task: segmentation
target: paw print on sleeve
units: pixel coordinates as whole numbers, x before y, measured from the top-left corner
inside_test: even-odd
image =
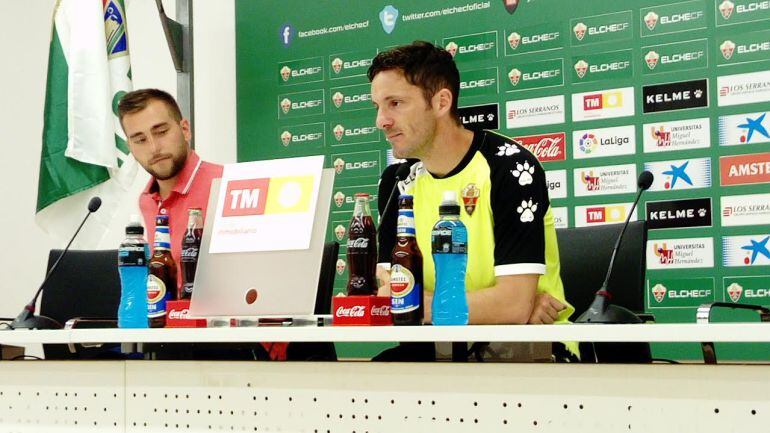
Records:
[[[535,219],[534,214],[537,210],[538,205],[537,203],[533,203],[531,199],[528,201],[522,199],[521,205],[516,208],[517,212],[520,216],[520,221],[524,223],[532,222]]]
[[[504,145],[502,146],[498,146],[498,151],[496,155],[499,156],[511,156],[521,152],[521,150],[516,146],[512,144],[508,143],[504,143]]]
[[[533,180],[533,176],[535,167],[530,165],[528,161],[525,161],[523,164],[519,163],[516,164],[516,170],[511,170],[511,174],[517,179],[518,177],[519,185],[524,186],[532,184]]]

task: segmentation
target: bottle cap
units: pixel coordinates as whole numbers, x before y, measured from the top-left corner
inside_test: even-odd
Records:
[[[126,227],[125,232],[127,234],[144,234],[144,228],[141,222],[140,216],[136,214],[130,214],[129,221]]]
[[[457,200],[457,192],[453,190],[448,190],[443,192],[442,201],[439,207],[439,216],[448,215],[460,215],[460,207]]]

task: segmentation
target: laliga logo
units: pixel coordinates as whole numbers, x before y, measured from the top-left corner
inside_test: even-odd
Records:
[[[286,146],[288,146],[291,141],[292,137],[292,134],[288,131],[283,131],[283,132],[280,137],[283,145]]]
[[[583,60],[579,60],[574,66],[576,72],[579,78],[581,78],[581,79],[585,76],[589,66],[589,64]]]
[[[649,13],[645,15],[644,20],[647,27],[650,31],[654,30],[658,21],[659,17],[655,12],[651,11]]]
[[[284,82],[288,81],[291,75],[292,69],[287,66],[283,66],[280,70],[280,75]]]
[[[573,31],[576,37],[579,41],[582,41],[585,35],[587,30],[587,26],[581,22],[579,22],[574,26]]]
[[[338,141],[341,141],[342,137],[343,137],[345,129],[340,123],[333,128],[333,132],[335,137]]]
[[[728,286],[727,291],[731,301],[735,303],[739,301],[740,298],[743,291],[743,287],[737,283],[732,283],[732,284]]]
[[[336,92],[332,97],[333,102],[336,107],[340,108],[343,102],[344,96],[341,92]]]
[[[586,133],[580,138],[579,143],[579,148],[583,153],[588,154],[592,153],[596,149],[598,145],[598,141],[593,133]]]
[[[509,72],[508,76],[510,81],[513,86],[517,86],[520,81],[520,79],[522,75],[521,71],[515,68]]]
[[[656,284],[652,289],[652,293],[656,301],[659,303],[663,300],[667,291],[667,288],[661,284]]]
[[[336,263],[336,271],[338,275],[342,275],[344,272],[346,268],[346,262],[342,259],[338,259]]]
[[[658,53],[654,51],[649,51],[645,56],[645,61],[649,69],[652,70],[657,66],[660,57]]]
[[[588,191],[596,191],[600,189],[600,180],[598,176],[594,176],[592,171],[585,172],[581,170],[581,180],[586,186]]]
[[[446,45],[445,49],[449,52],[452,57],[455,57],[456,54],[458,49],[458,45],[454,42],[450,42]]]
[[[734,52],[736,46],[733,42],[729,40],[725,40],[720,46],[720,50],[725,60],[729,60],[732,56]]]
[[[335,227],[334,231],[336,238],[340,241],[342,241],[345,236],[347,230],[346,229],[343,225],[339,224],[339,225]]]
[[[664,241],[661,247],[658,247],[658,243],[654,243],[653,250],[656,256],[658,256],[660,260],[660,264],[672,264],[674,261],[673,255],[674,251],[667,249],[666,243]]]
[[[732,1],[726,0],[720,4],[719,9],[720,12],[724,19],[726,20],[730,19],[731,16],[734,10],[734,4]]]
[[[334,200],[337,207],[342,207],[345,201],[345,194],[339,191],[334,195]]]
[[[340,158],[337,158],[334,162],[334,166],[336,174],[341,174],[344,169],[344,167],[345,161]]]
[[[333,70],[335,74],[339,74],[341,71],[343,63],[342,59],[338,58],[334,58],[331,63],[332,69]]]
[[[650,133],[653,139],[656,140],[656,145],[659,147],[665,147],[671,145],[671,132],[666,130],[662,125],[658,130],[654,126],[650,128]]]
[[[281,101],[280,106],[281,108],[284,113],[284,114],[288,114],[288,113],[291,109],[291,105],[292,103],[290,99],[286,98],[285,98]]]
[[[516,32],[512,32],[509,36],[508,38],[508,42],[511,48],[515,50],[517,49],[521,41],[521,36],[520,34]]]

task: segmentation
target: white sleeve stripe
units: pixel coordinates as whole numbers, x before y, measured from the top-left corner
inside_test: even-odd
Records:
[[[526,274],[535,274],[544,275],[546,272],[546,267],[544,264],[536,263],[519,263],[515,264],[511,264],[495,266],[495,276],[515,275]]]

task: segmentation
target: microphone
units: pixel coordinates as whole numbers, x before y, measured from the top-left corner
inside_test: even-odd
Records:
[[[102,201],[97,195],[89,201],[87,208],[88,212],[64,249],[60,254],[49,270],[40,286],[30,302],[26,305],[22,311],[13,321],[7,329],[61,329],[63,326],[57,321],[47,316],[35,316],[36,304],[38,299],[48,281],[69,249],[74,240],[84,225],[89,216],[100,208]]]
[[[615,259],[619,250],[623,236],[629,224],[631,216],[639,201],[642,193],[651,187],[654,177],[651,172],[645,170],[640,175],[637,182],[638,192],[615,244],[611,256],[608,268],[603,284],[596,293],[595,298],[588,310],[579,316],[575,323],[643,323],[632,311],[617,305],[610,304],[611,294],[608,289],[608,285],[613,268]]]
[[[410,172],[411,164],[408,162],[403,164],[396,170],[395,177],[395,181],[385,205],[380,214],[380,219],[386,215],[390,207],[394,197],[397,195],[398,187],[399,182],[407,178]],[[377,233],[378,235],[383,224],[380,224],[377,229]]]

